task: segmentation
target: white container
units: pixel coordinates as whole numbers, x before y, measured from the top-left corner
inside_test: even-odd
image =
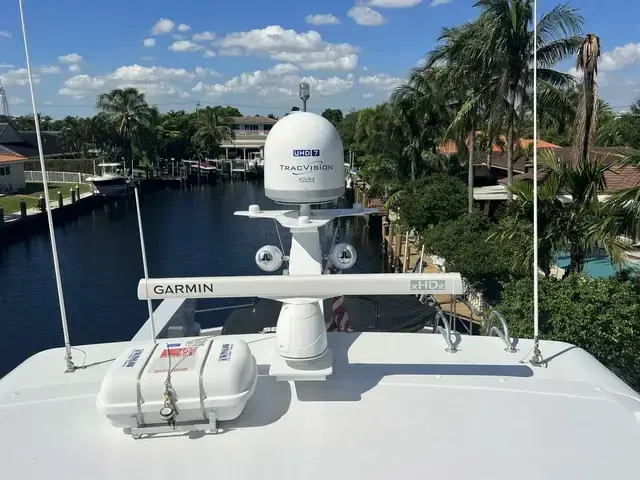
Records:
[[[164,405],[165,383],[171,368],[170,385],[175,393],[177,410],[176,425],[186,422],[209,423],[212,418],[222,421],[235,419],[240,415],[254,391],[257,380],[257,368],[256,361],[246,343],[240,339],[219,337],[214,339],[172,339],[154,344],[131,346],[116,360],[105,376],[96,402],[98,410],[106,416],[114,426],[121,428],[166,425],[160,416],[160,410]]]

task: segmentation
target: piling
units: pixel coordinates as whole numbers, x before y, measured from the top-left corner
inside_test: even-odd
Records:
[[[396,263],[396,269],[398,268],[397,265],[401,264],[400,263],[400,259],[402,243],[402,234],[398,231],[396,231],[394,247],[394,259]]]
[[[57,196],[58,194],[58,204],[59,208],[62,208],[63,206],[63,196],[61,191],[58,191]]]
[[[27,208],[26,203],[24,199],[21,199],[20,202],[20,214],[23,219],[27,217]]]
[[[74,204],[76,203],[76,193],[74,189],[71,189],[71,203]]]
[[[0,204],[0,226],[1,228],[4,224],[4,210],[2,206]]]

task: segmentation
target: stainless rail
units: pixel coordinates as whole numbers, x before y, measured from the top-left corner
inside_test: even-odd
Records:
[[[508,326],[505,319],[499,312],[494,310],[490,314],[487,318],[486,322],[486,326],[487,336],[492,336],[494,333],[502,339],[506,346],[505,350],[510,353],[514,353],[518,351],[511,339],[509,332]],[[502,325],[502,331],[499,327],[491,325],[493,324],[494,317],[500,321]]]
[[[457,353],[457,348],[451,339],[451,329],[450,325],[449,320],[440,310],[436,314],[436,323],[434,327],[438,333],[440,333],[444,338],[448,348],[446,350],[447,352],[452,353]],[[440,319],[445,326],[439,325]]]

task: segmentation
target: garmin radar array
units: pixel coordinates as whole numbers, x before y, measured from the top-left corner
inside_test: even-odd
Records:
[[[333,373],[333,360],[326,329],[323,301],[341,295],[377,295],[454,294],[462,292],[462,280],[459,274],[376,274],[322,275],[329,264],[340,270],[350,269],[357,262],[357,253],[352,245],[338,242],[335,231],[333,246],[325,256],[322,252],[319,229],[333,222],[338,217],[367,215],[378,211],[356,204],[350,209],[311,209],[312,205],[336,200],[344,194],[343,149],[339,134],[331,123],[318,115],[303,112],[288,116],[278,122],[270,132],[265,145],[265,194],[277,202],[292,205],[286,210],[262,211],[257,204],[234,214],[255,219],[272,219],[292,232],[291,248],[288,257],[281,246],[265,245],[256,252],[255,261],[261,270],[274,274],[287,262],[288,268],[279,275],[262,276],[141,279],[138,288],[139,299],[256,297],[276,300],[283,304],[276,324],[275,349],[269,368],[269,374],[283,381],[322,381]],[[242,339],[227,340],[217,337],[213,339],[172,339],[164,347],[160,344],[135,345],[118,359],[105,379],[98,400],[98,408],[117,426],[134,436],[177,429],[198,429],[217,431],[217,421],[233,419],[240,414],[254,390],[257,375],[255,360]]]

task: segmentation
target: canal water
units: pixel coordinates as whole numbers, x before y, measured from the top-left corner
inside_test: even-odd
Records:
[[[264,196],[263,184],[237,181],[184,189],[170,189],[144,195],[141,207],[150,277],[169,277],[220,275],[252,275],[262,273],[254,263],[255,251],[265,244],[280,245],[274,221],[249,219],[232,215],[235,210],[246,210],[250,204],[257,204],[264,209],[280,208]],[[56,234],[71,341],[72,345],[129,340],[143,324],[148,316],[146,303],[137,299],[136,287],[143,274],[134,198],[120,200],[56,228]],[[64,345],[49,238],[46,232],[0,249],[0,322],[2,345],[0,360],[0,378],[37,351]],[[360,273],[380,271],[380,233],[362,229],[362,219],[348,218],[340,221],[340,239],[352,243],[358,250],[358,262],[351,271]],[[223,325],[229,311],[198,315],[198,322],[205,328]],[[246,303],[246,300],[199,300],[198,308]],[[328,227],[323,230],[323,242],[329,246],[334,230]],[[287,253],[290,243],[288,231],[279,228]]]

